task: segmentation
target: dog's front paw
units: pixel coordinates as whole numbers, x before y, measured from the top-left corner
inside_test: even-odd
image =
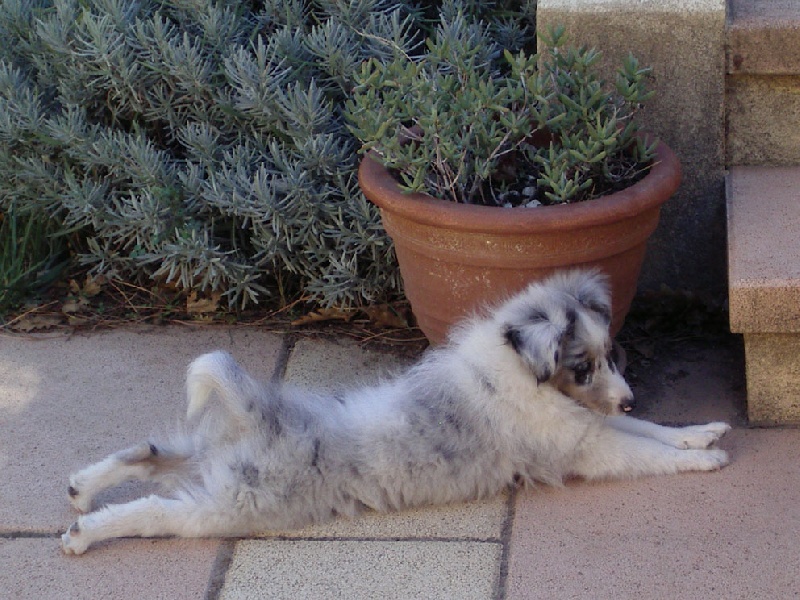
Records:
[[[78,511],[82,513],[90,512],[92,499],[90,494],[84,491],[84,487],[78,476],[74,475],[70,477],[70,482],[67,491],[68,498],[71,505]]]
[[[723,422],[714,422],[702,425],[683,427],[677,430],[676,447],[684,449],[703,449],[708,448],[717,442],[724,435],[731,430],[731,426]]]
[[[85,536],[82,536],[79,522],[76,522],[61,536],[61,548],[65,555],[79,555],[84,553],[88,547]]]
[[[701,450],[689,450],[686,454],[692,456],[685,464],[685,469],[695,471],[714,471],[719,470],[726,466],[729,462],[729,456],[726,451],[716,448]]]

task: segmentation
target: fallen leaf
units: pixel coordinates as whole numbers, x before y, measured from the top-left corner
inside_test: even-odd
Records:
[[[219,301],[221,297],[221,293],[213,293],[208,297],[198,298],[197,293],[192,291],[187,298],[186,307],[187,313],[192,314],[203,314],[216,312],[219,307]]]
[[[298,326],[327,321],[338,320],[349,322],[355,316],[357,311],[353,309],[344,309],[336,307],[331,307],[327,308],[322,308],[308,313],[291,322],[291,326]]]
[[[373,325],[380,327],[391,328],[408,328],[408,322],[406,318],[395,310],[393,306],[386,304],[363,307],[362,310],[368,317]]]
[[[81,294],[87,297],[93,297],[102,292],[103,286],[106,282],[106,278],[103,275],[91,276],[87,274],[86,279],[81,289]]]
[[[67,315],[68,324],[71,326],[79,326],[87,324],[89,322],[89,318],[87,317],[70,314],[71,315]]]
[[[206,324],[210,324],[214,322],[214,316],[210,313],[196,313],[192,318],[194,323]]]
[[[62,305],[61,311],[66,314],[71,314],[79,312],[89,307],[89,303],[86,297],[80,296],[82,297],[66,300]]]
[[[53,314],[42,315],[32,314],[21,318],[9,326],[16,331],[28,333],[34,331],[48,329],[59,325],[63,322],[61,316]]]
[[[102,292],[103,286],[106,282],[106,278],[101,275],[94,276],[87,274],[87,275],[83,284],[74,279],[69,279],[69,286],[70,292],[74,295],[79,295],[87,297],[93,297]]]

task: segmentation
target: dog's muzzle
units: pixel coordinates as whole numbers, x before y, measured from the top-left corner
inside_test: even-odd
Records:
[[[620,410],[624,413],[629,413],[633,411],[636,407],[636,403],[635,398],[632,396],[622,400],[620,403]]]

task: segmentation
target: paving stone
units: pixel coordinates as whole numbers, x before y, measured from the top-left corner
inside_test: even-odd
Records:
[[[285,376],[286,380],[302,387],[322,389],[332,389],[357,386],[372,383],[383,377],[399,372],[412,363],[412,360],[387,353],[364,348],[356,342],[344,340],[301,339],[296,344],[290,357]]]
[[[507,587],[507,599],[596,598],[793,598],[800,587],[800,554],[796,551],[800,532],[800,480],[797,476],[800,459],[800,430],[734,430],[721,443],[732,454],[732,464],[719,472],[677,475],[603,484],[574,482],[563,489],[541,489],[519,494],[512,534]]]
[[[797,190],[800,183],[800,167],[732,167],[729,177],[728,202],[729,314],[731,331],[743,333],[746,352],[748,416],[752,424],[800,424],[800,403],[797,398],[800,387],[800,363],[796,357],[800,345],[800,245],[797,233],[800,229],[800,211],[797,199]]]
[[[729,23],[727,35],[727,71],[732,74],[749,73],[758,75],[795,74],[800,72],[800,14],[795,0],[729,0]]]
[[[359,541],[261,541],[247,540],[238,543],[221,595],[222,600],[263,599],[319,600],[340,599],[352,600],[371,599],[486,599],[493,598],[499,574],[501,547],[495,543],[455,542]]]
[[[368,513],[359,518],[351,520],[341,519],[328,524],[269,535],[273,536],[300,538],[388,538],[393,539],[438,538],[484,540],[500,540],[508,513],[508,497],[505,493],[495,497],[470,503],[428,507],[388,514]]]
[[[16,600],[106,600],[199,600],[203,598],[218,548],[218,542],[203,540],[125,540],[98,545],[95,550],[79,557],[66,557],[60,552],[58,538],[40,538],[0,539],[0,597]]]

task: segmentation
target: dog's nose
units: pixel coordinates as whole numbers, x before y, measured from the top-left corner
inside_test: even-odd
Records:
[[[628,413],[634,410],[636,406],[636,402],[634,396],[629,397],[625,398],[620,402],[620,408],[624,413]]]

